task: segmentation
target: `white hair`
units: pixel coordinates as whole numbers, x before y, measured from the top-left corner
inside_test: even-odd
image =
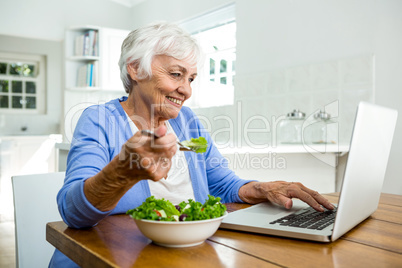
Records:
[[[165,55],[173,57],[179,60],[184,60],[192,64],[197,65],[202,56],[201,50],[196,40],[176,24],[164,22],[157,22],[137,29],[129,33],[122,45],[121,50],[121,54],[119,62],[120,76],[127,93],[131,90],[133,82],[127,71],[127,66],[133,63],[137,69],[139,78],[143,79],[152,77],[152,71],[151,66],[154,57],[158,55]]]

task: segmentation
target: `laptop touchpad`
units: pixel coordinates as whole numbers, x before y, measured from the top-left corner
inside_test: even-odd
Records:
[[[252,213],[262,214],[269,215],[276,215],[276,214],[285,212],[286,210],[285,208],[274,205],[270,203],[263,203],[256,205],[246,210],[245,212]]]

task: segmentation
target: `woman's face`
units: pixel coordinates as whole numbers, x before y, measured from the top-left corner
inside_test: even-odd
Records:
[[[166,120],[177,117],[180,110],[185,101],[192,95],[191,83],[197,77],[197,68],[188,62],[176,59],[172,57],[164,55],[159,55],[154,57],[152,64],[152,77],[144,79],[135,79],[137,83],[133,91],[135,101],[139,100],[145,109],[150,109],[150,113],[158,119],[164,119]]]

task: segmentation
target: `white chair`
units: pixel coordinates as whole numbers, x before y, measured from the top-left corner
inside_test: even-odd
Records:
[[[56,195],[62,186],[65,174],[64,172],[58,172],[54,173],[40,174],[13,176],[12,181],[14,198],[15,220],[16,252],[16,259],[17,267],[48,267],[50,259],[54,251],[54,247],[46,241],[46,223],[48,222],[61,220],[58,210],[56,200]]]

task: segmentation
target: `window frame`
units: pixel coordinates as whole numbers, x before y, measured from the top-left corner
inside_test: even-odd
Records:
[[[0,80],[8,80],[9,89],[8,92],[0,92],[0,96],[9,96],[9,108],[0,107],[0,112],[7,114],[46,114],[46,82],[46,57],[43,55],[14,53],[12,52],[0,52],[0,63],[7,63],[7,70],[6,74],[0,74]],[[34,76],[13,75],[9,74],[10,63],[18,63],[34,65]],[[21,96],[24,101],[26,101],[26,97],[36,97],[36,107],[32,109],[30,108],[26,108],[24,103],[22,108],[12,108],[12,96]],[[22,81],[22,93],[12,92],[12,88],[11,85],[13,81]],[[26,82],[35,82],[36,86],[35,93],[26,93]]]
[[[233,46],[227,47],[213,51],[204,51],[205,59],[200,65],[198,71],[199,75],[192,84],[193,93],[191,98],[185,104],[192,108],[207,108],[219,106],[226,106],[234,104],[234,78],[236,73],[231,64],[236,61],[236,49],[237,43],[235,39]],[[234,31],[236,31],[236,26],[235,3],[232,3],[178,23],[179,25],[187,31],[194,37],[199,40],[201,47],[204,47],[199,37],[210,31],[212,31],[220,27],[234,25]],[[220,59],[224,59],[228,61],[227,72],[220,72]],[[210,59],[215,59],[215,70],[214,74],[210,74]],[[224,97],[215,95],[221,90],[225,90]],[[220,82],[221,78],[226,78],[226,85]],[[211,94],[216,97],[211,100]],[[212,81],[213,77],[216,80]]]

